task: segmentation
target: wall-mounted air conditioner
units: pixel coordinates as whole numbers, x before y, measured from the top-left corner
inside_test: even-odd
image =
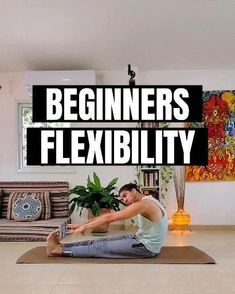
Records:
[[[73,70],[71,71],[29,71],[25,73],[25,83],[27,90],[27,91],[30,95],[32,92],[32,85],[95,85],[96,83],[96,74],[94,70]]]

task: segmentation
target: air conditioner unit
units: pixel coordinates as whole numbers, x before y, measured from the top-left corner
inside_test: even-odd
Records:
[[[70,71],[27,71],[25,74],[25,83],[27,91],[30,95],[32,92],[32,85],[95,85],[96,83],[96,74],[94,70],[74,70]]]

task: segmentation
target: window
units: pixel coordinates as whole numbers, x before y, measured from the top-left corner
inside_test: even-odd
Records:
[[[26,131],[28,127],[33,127],[37,128],[42,127],[50,128],[63,127],[70,127],[70,123],[57,122],[53,123],[32,123],[32,103],[19,103],[18,106],[18,170],[22,172],[37,172],[41,173],[60,172],[73,172],[73,167],[56,166],[52,167],[48,166],[34,166],[36,167],[27,166],[26,160],[27,154],[27,139],[26,135],[27,135]]]

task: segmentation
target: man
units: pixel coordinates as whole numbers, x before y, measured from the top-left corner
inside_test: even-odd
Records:
[[[148,196],[143,195],[135,184],[130,183],[123,186],[119,191],[119,196],[127,206],[123,210],[99,216],[88,222],[79,225],[75,224],[69,224],[68,229],[70,234],[85,234],[86,230],[94,228],[95,226],[107,223],[109,224],[116,221],[128,219],[137,215],[139,228],[135,234],[107,237],[109,238],[82,241],[74,243],[64,244],[60,243],[56,232],[51,233],[47,239],[47,255],[52,256],[90,257],[119,258],[146,258],[155,256],[159,253],[166,235],[168,226],[166,213],[164,207],[160,202],[150,195]]]

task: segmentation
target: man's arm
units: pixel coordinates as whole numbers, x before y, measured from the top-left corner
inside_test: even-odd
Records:
[[[144,201],[140,202],[134,203],[120,211],[105,214],[98,217],[94,219],[89,222],[83,224],[78,228],[70,232],[73,233],[80,233],[84,234],[86,230],[91,229],[99,225],[108,224],[120,220],[124,220],[132,217],[145,211],[146,207],[146,203]]]
[[[73,230],[78,228],[82,226],[83,225],[85,225],[94,221],[101,217],[102,216],[98,216],[96,217],[95,217],[91,219],[86,222],[78,224],[69,224],[68,223],[67,228]],[[106,214],[101,215],[103,216],[104,215]]]

